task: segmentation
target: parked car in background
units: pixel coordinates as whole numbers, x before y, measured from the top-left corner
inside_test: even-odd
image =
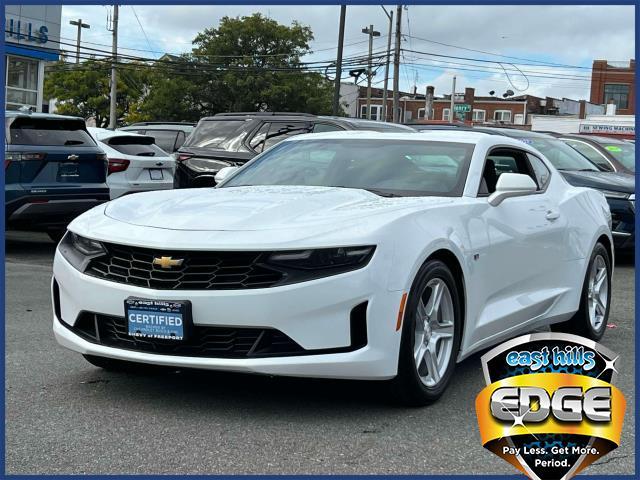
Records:
[[[562,174],[571,185],[594,188],[602,192],[608,201],[612,216],[612,232],[616,249],[619,253],[633,253],[635,241],[635,176],[629,173],[609,171],[603,171],[561,140],[545,134],[514,129],[481,127],[474,130],[498,134],[518,139],[532,146],[541,152]]]
[[[227,113],[201,119],[192,134],[178,151],[176,157],[177,161],[175,183],[176,188],[202,187],[215,185],[215,176],[218,171],[225,167],[242,165],[261,152],[285,139],[299,134],[351,130],[365,130],[381,132],[416,132],[412,128],[402,125],[352,118],[317,116],[306,114],[266,112],[257,113]]]
[[[8,229],[44,231],[55,241],[59,240],[65,232],[67,224],[78,215],[99,204],[109,200],[109,190],[106,183],[107,169],[107,157],[87,131],[84,119],[58,115],[8,111],[5,114],[5,224]]]
[[[179,149],[184,143],[186,139],[194,129],[196,123],[180,122],[139,122],[120,128],[121,131],[131,131],[139,134],[151,136],[155,139],[155,143],[167,153],[173,153]]]
[[[107,183],[109,187],[111,199],[127,194],[145,191],[168,189],[173,189],[175,165],[175,159],[155,144],[153,137],[127,132],[95,128],[88,128],[89,132],[96,140],[108,157],[108,172]]]
[[[561,135],[559,138],[576,150],[602,170],[607,171],[619,172],[635,174],[635,144],[622,140],[616,139],[609,137],[586,135]]]

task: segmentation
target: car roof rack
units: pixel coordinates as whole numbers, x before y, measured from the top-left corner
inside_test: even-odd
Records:
[[[229,112],[219,113],[214,115],[215,117],[224,116],[275,116],[312,117],[316,117],[315,115],[307,113],[293,112],[270,112]]]

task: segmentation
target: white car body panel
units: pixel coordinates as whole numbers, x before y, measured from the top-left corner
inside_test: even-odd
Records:
[[[123,316],[123,300],[130,296],[154,299],[191,299],[195,324],[273,327],[282,331],[308,350],[349,346],[348,311],[357,304],[367,300],[367,346],[353,352],[289,357],[234,359],[176,357],[109,348],[83,340],[61,324],[54,313],[54,330],[59,343],[78,352],[149,363],[285,375],[388,380],[396,375],[401,332],[395,329],[402,294],[408,292],[420,266],[431,256],[445,251],[456,259],[462,276],[465,318],[458,360],[486,347],[541,326],[567,319],[577,310],[590,254],[598,240],[604,237],[612,244],[606,199],[597,191],[570,186],[539,152],[524,143],[508,138],[474,133],[446,131],[428,134],[384,134],[389,140],[457,141],[476,144],[462,197],[385,198],[364,190],[332,187],[259,186],[150,192],[123,198],[95,208],[75,219],[68,228],[73,232],[98,241],[157,249],[225,251],[284,250],[345,246],[376,245],[376,252],[365,267],[346,273],[279,287],[238,290],[155,290],[111,282],[80,273],[57,251],[54,263],[54,278],[59,284],[62,319],[71,324],[81,310]],[[543,160],[551,172],[551,180],[545,192],[505,200],[494,208],[485,197],[476,196],[487,151],[496,146],[509,146],[530,152]],[[289,141],[325,138],[380,138],[379,134],[368,132],[333,133],[300,135]]]
[[[126,170],[108,175],[107,181],[110,191],[110,196],[112,200],[126,194],[140,192],[159,190],[173,189],[173,179],[175,171],[175,158],[168,154],[150,157],[130,155],[120,152],[106,143],[108,139],[121,136],[128,137],[147,137],[133,132],[117,131],[89,127],[88,131],[98,143],[109,159],[119,159],[128,160],[130,164]],[[151,179],[150,169],[162,171],[162,179],[158,180]]]

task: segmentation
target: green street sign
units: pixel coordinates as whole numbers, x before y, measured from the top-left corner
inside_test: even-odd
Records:
[[[455,104],[454,107],[454,112],[459,113],[466,113],[471,111],[471,106],[467,104]]]

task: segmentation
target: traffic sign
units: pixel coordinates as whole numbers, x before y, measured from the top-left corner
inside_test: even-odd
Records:
[[[471,106],[468,104],[454,104],[454,112],[466,113],[471,111]]]

